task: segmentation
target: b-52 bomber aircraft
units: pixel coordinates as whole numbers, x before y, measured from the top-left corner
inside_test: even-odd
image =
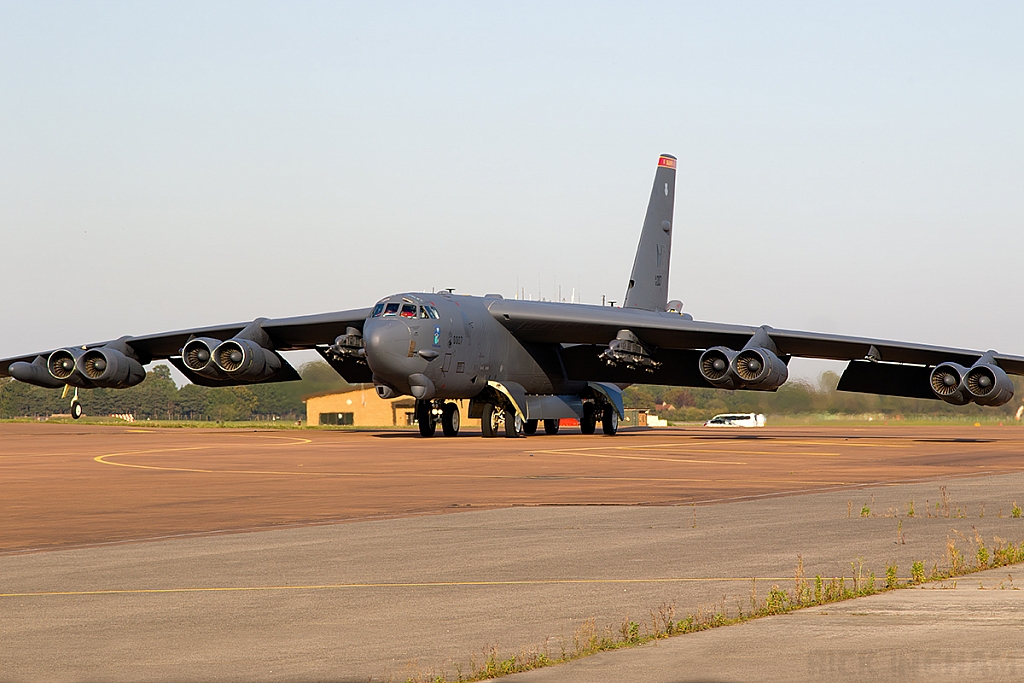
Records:
[[[793,356],[850,361],[838,386],[839,390],[997,406],[1012,400],[1014,388],[1007,374],[1024,375],[1024,357],[885,340],[697,321],[683,311],[681,302],[667,300],[676,170],[676,157],[663,154],[658,161],[652,192],[622,307],[503,299],[502,295],[468,296],[451,293],[402,293],[383,298],[371,308],[192,329],[63,348],[0,361],[0,374],[43,387],[74,389],[98,387],[126,388],[144,381],[146,364],[166,358],[194,384],[217,387],[295,380],[300,376],[279,352],[313,348],[349,383],[373,383],[380,398],[413,395],[419,431],[425,437],[433,436],[439,423],[445,436],[456,436],[460,425],[459,399],[468,400],[468,416],[481,419],[483,436],[534,434],[542,422],[545,434],[557,433],[561,418],[577,418],[583,433],[615,434],[623,414],[622,389],[632,383],[774,391],[788,381],[788,363]],[[71,414],[81,416],[81,404],[74,400]]]

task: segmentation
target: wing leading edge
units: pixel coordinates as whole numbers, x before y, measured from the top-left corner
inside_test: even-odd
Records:
[[[361,332],[363,323],[373,309],[365,308],[328,313],[277,319],[260,319],[252,322],[194,328],[93,343],[71,348],[75,353],[115,347],[125,356],[124,344],[128,355],[143,365],[156,360],[169,360],[182,370],[192,382],[209,386],[227,386],[246,382],[234,381],[226,377],[204,377],[191,371],[181,359],[183,349],[190,340],[205,339],[216,341],[228,341],[257,328],[261,335],[254,331],[247,336],[259,338],[252,341],[273,354],[281,365],[280,370],[270,378],[259,381],[287,381],[300,378],[295,370],[276,353],[280,351],[316,349],[325,355],[329,346],[340,336],[346,335],[351,329]],[[13,376],[10,367],[16,363],[34,363],[40,358],[48,359],[58,348],[0,360],[0,377]],[[357,366],[366,367],[357,363],[344,363],[340,366],[348,369],[353,381],[367,381]]]
[[[934,367],[950,363],[969,368],[980,361],[993,363],[1009,374],[1024,375],[1024,357],[965,349],[870,338],[689,320],[676,313],[644,311],[576,304],[496,300],[489,307],[492,316],[522,342],[561,344],[568,374],[601,372],[601,380],[688,386],[714,386],[701,373],[698,366],[702,351],[718,347],[741,350],[762,332],[784,364],[791,357],[852,361],[839,388],[845,391],[857,391],[922,398],[938,398],[929,387],[929,375]],[[617,367],[602,360],[600,353],[626,330],[650,352],[656,368]]]

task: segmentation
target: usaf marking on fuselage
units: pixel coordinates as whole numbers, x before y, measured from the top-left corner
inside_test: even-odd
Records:
[[[920,398],[936,398],[955,404],[1003,405],[1014,396],[1008,373],[1024,375],[1024,357],[875,339],[695,321],[667,296],[673,220],[676,158],[661,155],[622,308],[504,299],[500,295],[468,296],[446,292],[395,294],[370,308],[186,330],[59,349],[0,361],[0,375],[45,387],[74,387],[73,416],[81,415],[77,388],[134,386],[145,378],[144,364],[167,358],[193,383],[208,386],[228,386],[299,379],[280,351],[315,348],[347,382],[373,382],[380,397],[415,396],[417,421],[422,436],[433,436],[439,423],[448,437],[459,433],[460,412],[455,399],[468,399],[468,415],[481,418],[483,436],[533,434],[543,422],[545,433],[556,433],[562,418],[578,418],[583,433],[615,434],[623,414],[622,389],[632,383],[775,391],[788,379],[788,362],[792,356],[850,361],[838,389]]]

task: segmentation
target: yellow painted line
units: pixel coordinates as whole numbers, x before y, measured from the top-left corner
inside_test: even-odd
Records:
[[[205,450],[224,446],[223,445],[209,445],[128,451],[104,454],[93,458],[94,461],[103,464],[130,468],[204,473],[216,473],[220,472],[229,473],[266,474],[293,474],[304,475],[317,473],[293,472],[271,472],[240,470],[215,470],[192,468],[163,467],[115,462],[108,460],[108,458],[130,455],[148,455],[187,451]],[[284,446],[313,443],[310,439],[297,437],[266,435],[235,434],[229,436],[246,436],[258,438],[277,439],[286,439],[292,441]]]
[[[633,456],[592,453],[574,453],[563,452],[554,454],[571,455],[582,457],[620,459],[682,463],[699,464],[734,465],[746,465],[749,463],[736,461],[706,460],[643,456]],[[550,454],[547,450],[541,453]]]
[[[334,590],[368,588],[424,588],[447,587],[492,586],[498,587],[511,586],[581,585],[647,584],[701,582],[794,581],[794,576],[784,577],[675,577],[640,579],[558,579],[491,581],[409,582],[353,583],[290,585],[158,588],[122,589],[105,589],[86,591],[52,591],[0,593],[0,598],[68,596],[90,596],[113,595],[200,593],[215,592],[254,592],[312,590]]]
[[[802,445],[806,444],[811,445],[839,446],[846,447],[877,448],[912,448],[915,446],[909,444],[869,443],[850,443],[837,440],[831,441],[784,441],[780,440],[771,442],[792,445]]]
[[[670,453],[691,454],[713,454],[717,453],[735,455],[754,455],[777,456],[781,455],[836,457],[842,455],[837,452],[821,452],[755,451],[739,449],[729,449],[695,448],[665,444],[659,446],[659,449]],[[619,451],[629,451],[640,450],[649,451],[653,447],[635,446],[607,447],[568,449],[552,449],[532,452],[556,455],[590,455],[590,452],[614,450]],[[717,460],[709,461],[672,459],[679,462],[692,462],[714,464],[735,464],[744,465],[749,463]],[[596,457],[617,457],[615,456],[605,455]],[[656,458],[640,458],[635,459],[658,459]]]
[[[92,459],[102,464],[131,468],[152,470],[215,474],[241,474],[258,475],[367,478],[384,477],[463,479],[539,480],[610,481],[666,481],[696,483],[707,483],[717,480],[690,478],[614,477],[607,477],[566,474],[499,475],[402,472],[397,472],[392,470],[379,472],[338,472],[208,469],[147,465],[115,462],[105,459],[110,457],[126,455],[150,455],[165,452],[160,450],[151,452],[144,451],[117,453],[98,456]],[[172,450],[196,450],[209,447],[193,447]]]
[[[806,452],[774,451],[756,451],[744,449],[726,449],[675,447],[662,450],[667,453],[694,454],[713,454],[718,453],[734,455],[804,455],[837,456],[841,454],[835,452]],[[623,450],[634,450],[629,448],[622,449]]]

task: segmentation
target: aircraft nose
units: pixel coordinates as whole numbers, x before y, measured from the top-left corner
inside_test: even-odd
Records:
[[[410,366],[410,341],[412,337],[409,327],[402,320],[383,320],[375,319],[367,322],[363,329],[366,359],[373,373],[382,379],[399,382],[405,380],[409,374],[418,370]]]

